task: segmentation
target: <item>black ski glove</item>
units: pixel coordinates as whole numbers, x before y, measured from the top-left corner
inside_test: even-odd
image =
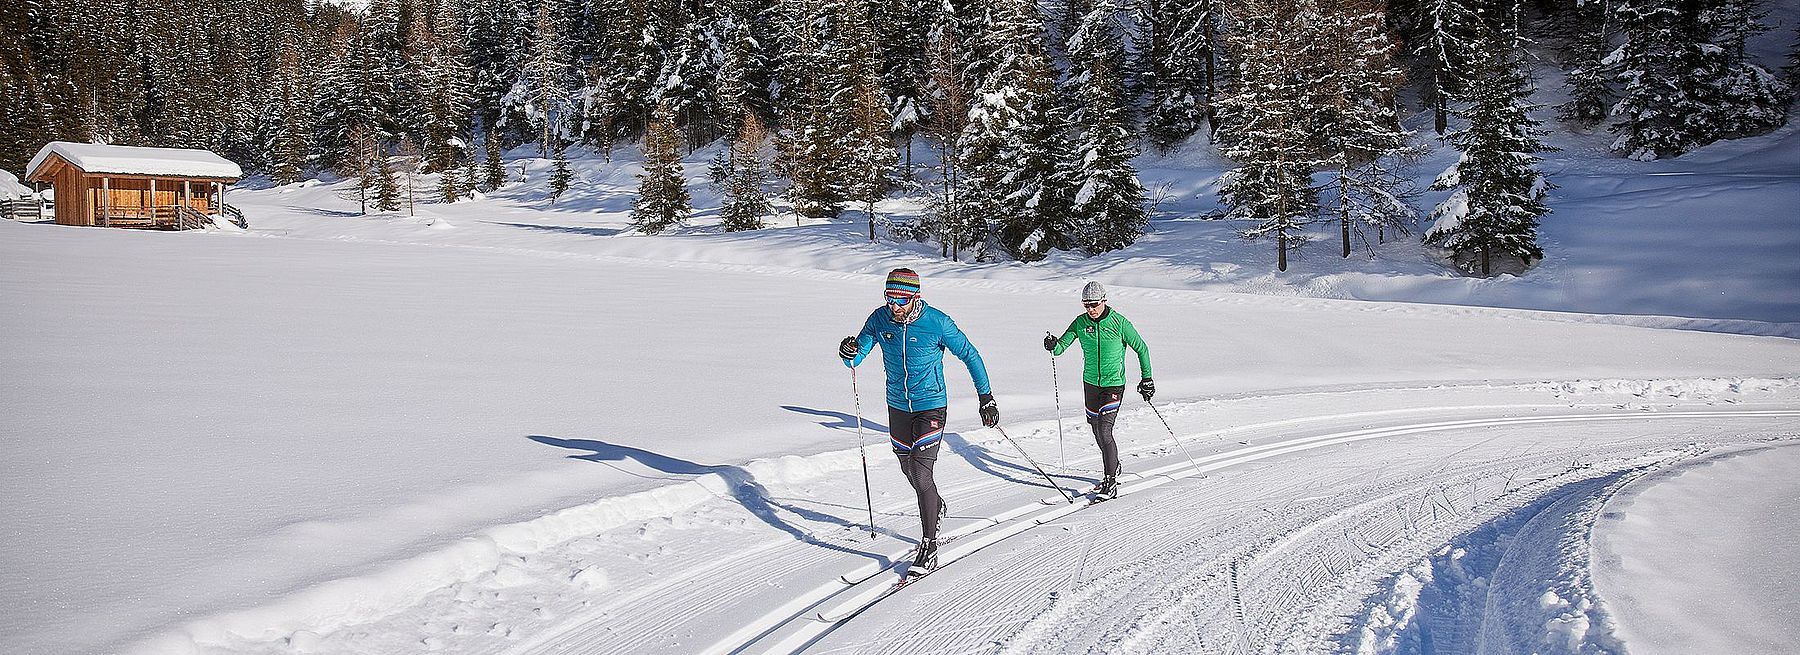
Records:
[[[1152,378],[1145,378],[1140,381],[1137,389],[1147,403],[1155,393],[1155,386]]]
[[[842,359],[849,360],[853,360],[858,354],[860,350],[859,343],[856,337],[845,337],[840,343],[839,350],[839,354]]]
[[[999,412],[996,402],[991,394],[979,394],[978,399],[980,404],[979,409],[979,413],[982,423],[986,427],[996,427],[999,422]]]
[[[1054,352],[1055,348],[1059,341],[1057,337],[1050,333],[1046,333],[1043,343],[1045,349],[1048,351]]]

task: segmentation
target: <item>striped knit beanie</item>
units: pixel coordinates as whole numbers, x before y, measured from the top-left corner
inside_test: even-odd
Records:
[[[889,298],[914,298],[920,295],[920,279],[918,274],[909,268],[897,268],[889,273],[886,280],[885,296]]]

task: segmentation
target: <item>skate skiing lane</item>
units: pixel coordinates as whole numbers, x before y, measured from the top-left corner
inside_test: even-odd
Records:
[[[1243,439],[1255,444],[1196,456],[1193,460],[1164,442],[1155,465],[1127,475],[1126,491],[1132,493],[1243,464],[1334,446],[1383,438],[1439,432],[1557,424],[1610,423],[1655,419],[1800,418],[1800,410],[1756,409],[1644,412],[1642,407],[1621,412],[1616,404],[1561,404],[1530,403],[1416,408],[1298,417],[1189,433],[1181,439],[1190,447],[1206,447]],[[870,564],[844,568],[839,561],[837,571],[812,588],[781,595],[777,605],[701,650],[707,653],[802,652],[839,627],[814,620],[812,614],[871,597],[887,587],[886,576],[878,575],[854,587],[837,580],[838,575],[855,577],[867,574]],[[775,542],[736,557],[699,566],[654,586],[635,590],[586,615],[570,616],[556,626],[502,651],[509,654],[617,652],[620,639],[632,640],[634,635],[603,627],[612,608],[628,607],[726,576],[749,560],[789,546],[792,542]],[[945,546],[944,557],[951,560],[1052,522],[1079,509],[1075,505],[1045,506],[1037,497],[1012,493],[990,503],[973,523],[944,533],[958,538]],[[978,490],[1016,488],[1016,484],[994,476],[982,476],[973,483],[946,487],[960,498],[978,494]],[[781,567],[788,572],[834,566],[826,555],[800,554]],[[747,595],[727,594],[727,598],[712,599],[712,604],[756,601]],[[1164,411],[1172,416],[1201,403],[1167,404]],[[1328,428],[1385,423],[1395,424],[1347,429]],[[1437,420],[1421,420],[1421,414],[1436,414]],[[654,639],[653,635],[639,632],[636,639]],[[1560,410],[1557,414],[1529,414]]]

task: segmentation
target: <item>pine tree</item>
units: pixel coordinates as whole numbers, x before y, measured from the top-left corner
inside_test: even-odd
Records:
[[[1113,7],[1104,3],[1086,14],[1067,45],[1079,101],[1072,121],[1080,132],[1072,161],[1064,163],[1075,190],[1072,200],[1073,245],[1093,255],[1123,248],[1134,242],[1149,222],[1144,206],[1144,193],[1131,160],[1136,154],[1128,124],[1128,111],[1120,72],[1125,56],[1121,31]]]
[[[511,94],[539,133],[541,154],[552,155],[561,136],[563,115],[569,98],[568,77],[569,62],[566,39],[551,0],[539,0],[533,27],[530,57],[525,63],[522,79]]]
[[[500,188],[506,184],[506,177],[502,157],[502,150],[499,136],[496,130],[491,128],[487,131],[484,141],[484,161],[482,169],[482,183],[489,192]]]
[[[1248,240],[1274,235],[1277,247],[1277,270],[1286,271],[1289,248],[1303,241],[1301,232],[1315,209],[1315,191],[1310,182],[1311,171],[1321,163],[1312,131],[1313,119],[1319,110],[1312,95],[1321,87],[1315,52],[1311,50],[1311,35],[1316,33],[1316,11],[1303,16],[1301,8],[1312,9],[1310,2],[1291,3],[1286,0],[1244,0],[1237,10],[1239,29],[1227,38],[1239,63],[1238,82],[1233,92],[1221,99],[1222,120],[1233,126],[1222,152],[1239,166],[1222,177],[1219,194],[1229,208],[1226,216],[1257,221],[1257,226],[1239,233]]]
[[[764,226],[764,217],[772,213],[772,208],[763,186],[766,182],[766,170],[760,158],[761,147],[768,135],[761,121],[747,108],[741,108],[742,122],[730,145],[727,172],[723,183],[725,195],[721,209],[721,227],[727,231],[741,231],[759,229]]]
[[[1441,136],[1448,128],[1449,105],[1451,97],[1460,92],[1470,77],[1471,42],[1476,32],[1481,29],[1482,19],[1477,10],[1479,0],[1421,0],[1422,18],[1419,22],[1424,34],[1419,41],[1418,53],[1426,69],[1426,78],[1429,84],[1425,91],[1425,100],[1434,112],[1434,129]]]
[[[667,103],[661,103],[653,114],[644,138],[644,172],[640,177],[639,191],[631,214],[632,226],[646,234],[655,234],[684,220],[690,212],[690,198],[685,188],[680,163],[680,142],[673,114]]]
[[[1436,222],[1424,236],[1426,242],[1452,251],[1459,257],[1476,254],[1481,275],[1492,273],[1492,257],[1501,256],[1520,257],[1526,265],[1545,256],[1536,239],[1537,218],[1549,211],[1543,200],[1550,185],[1536,167],[1540,159],[1535,153],[1550,150],[1543,142],[1539,122],[1528,114],[1539,107],[1528,102],[1530,87],[1521,65],[1516,32],[1497,30],[1477,40],[1477,64],[1483,84],[1471,85],[1464,94],[1468,106],[1457,113],[1469,122],[1466,128],[1447,135],[1446,140],[1463,153],[1460,161],[1441,174],[1432,188],[1454,192],[1432,212]]]
[[[276,184],[287,184],[299,181],[309,166],[310,158],[310,137],[313,127],[310,110],[312,91],[301,62],[297,35],[290,32],[284,35],[281,59],[271,84],[274,96],[266,123],[269,131],[267,153],[270,177]]]
[[[569,189],[574,176],[569,166],[567,155],[567,142],[559,137],[553,137],[554,141],[552,148],[553,152],[553,169],[549,180],[548,195],[552,207],[558,198]]]
[[[1747,136],[1771,130],[1785,122],[1788,87],[1777,78],[1746,58],[1744,41],[1760,30],[1761,11],[1755,0],[1703,0],[1697,11],[1681,0],[1621,0],[1611,5],[1612,17],[1626,35],[1626,43],[1608,59],[1619,66],[1621,98],[1612,113],[1621,119],[1611,128],[1617,135],[1612,149],[1636,160],[1675,156],[1723,138]]]
[[[1137,65],[1147,102],[1143,130],[1151,145],[1165,151],[1204,128],[1215,129],[1215,102],[1220,90],[1218,60],[1221,48],[1220,30],[1221,14],[1219,0],[1142,0],[1143,25]]]
[[[1021,262],[1042,259],[1050,250],[1072,248],[1075,232],[1067,216],[1073,193],[1058,161],[1068,146],[1062,141],[1065,119],[1057,106],[1052,69],[1047,58],[1035,5],[1028,0],[1001,0],[995,4],[986,33],[995,67],[982,84],[965,135],[960,166],[967,179],[968,216],[988,223],[972,231],[989,236],[993,244]]]
[[[417,45],[421,52],[420,60],[416,64],[417,86],[423,90],[420,137],[425,155],[425,172],[445,170],[456,166],[464,157],[471,114],[468,86],[471,75],[463,45],[460,0],[443,0],[429,30],[418,30]]]
[[[373,199],[376,212],[394,212],[401,209],[403,200],[402,195],[403,191],[395,180],[395,173],[390,158],[378,155],[374,159],[374,168],[368,173],[373,179]]]

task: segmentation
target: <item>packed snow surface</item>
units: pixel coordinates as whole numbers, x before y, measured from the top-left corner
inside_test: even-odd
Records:
[[[1613,500],[1595,529],[1596,588],[1619,623],[1618,635],[1634,655],[1697,653],[1787,653],[1800,641],[1800,572],[1782,563],[1792,559],[1791,547],[1800,536],[1800,448],[1789,445],[1735,450],[1663,472],[1634,484]]]
[[[478,200],[363,216],[342,181],[233,189],[253,228],[162,233],[0,222],[0,403],[8,409],[0,426],[0,653],[1205,652],[1610,652],[1645,633],[1607,612],[1638,569],[1618,569],[1596,590],[1587,529],[1632,482],[1724,452],[1790,442],[1800,435],[1800,281],[1796,134],[1791,130],[1650,164],[1559,153],[1544,264],[1515,277],[1461,278],[1407,234],[1338,259],[1335,244],[1308,246],[1277,276],[1269,248],[1238,242],[1233,222],[1204,220],[1220,164],[1198,149],[1141,161],[1144,179],[1167,196],[1151,233],[1125,252],[1028,264],[945,260],[933,245],[866,240],[863,214],[822,221],[780,215],[767,230],[723,234],[710,210],[665,236],[636,235],[627,218],[638,166],[626,151],[578,160],[576,186],[552,207],[543,198],[548,162],[514,152],[509,185]],[[925,299],[957,320],[986,359],[1007,434],[978,427],[968,374],[949,361],[950,424],[937,474],[950,508],[945,555],[958,561],[840,626],[813,620],[885,584],[919,530],[912,497],[886,449],[880,367],[846,370],[834,349],[880,301],[883,273],[902,264],[922,271]],[[1119,422],[1127,494],[1087,509],[1058,504],[1023,452],[1074,492],[1094,483],[1098,459],[1080,412],[1078,352],[1049,362],[1040,338],[1076,316],[1080,287],[1099,279],[1149,343],[1158,376],[1155,409],[1131,395]],[[699,205],[717,206],[701,179],[707,149],[687,159]],[[908,220],[919,204],[902,198],[877,205],[884,220]],[[861,442],[867,447],[872,507],[865,504]],[[1679,509],[1627,509],[1629,517],[1682,514]]]

